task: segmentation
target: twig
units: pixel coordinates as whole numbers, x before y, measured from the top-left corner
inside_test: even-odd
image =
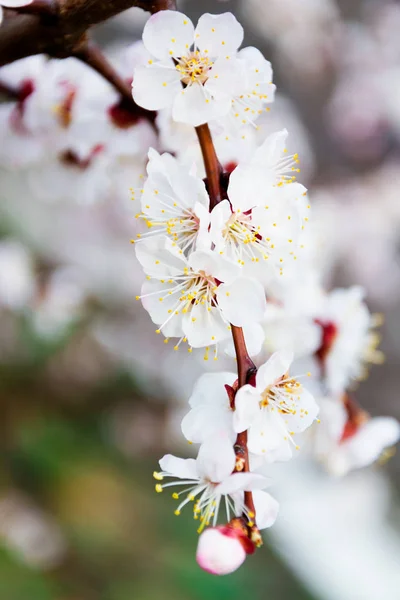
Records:
[[[196,127],[196,131],[200,145],[204,162],[207,177],[208,189],[210,197],[210,210],[212,210],[221,200],[220,177],[222,170],[215,151],[210,130],[208,124],[204,124]]]
[[[85,39],[82,44],[76,50],[73,55],[89,66],[105,78],[121,95],[124,99],[133,105],[134,104],[129,83],[120,76],[104,55],[99,47],[94,43]]]

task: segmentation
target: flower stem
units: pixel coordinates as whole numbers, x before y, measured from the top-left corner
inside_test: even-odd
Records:
[[[206,172],[207,178],[208,188],[210,199],[210,212],[221,200],[220,177],[222,169],[217,157],[213,143],[211,133],[207,123],[196,127],[196,131],[200,145]]]

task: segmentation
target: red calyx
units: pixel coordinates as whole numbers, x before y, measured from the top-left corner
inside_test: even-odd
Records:
[[[82,170],[84,170],[89,167],[96,155],[104,150],[104,145],[98,143],[91,151],[87,158],[83,159],[80,159],[73,150],[68,150],[64,152],[61,156],[61,161],[68,165],[74,166]]]
[[[248,534],[247,526],[242,518],[238,517],[233,519],[227,524],[222,526],[218,526],[218,529],[225,535],[237,539],[241,544],[247,555],[248,554],[253,554],[256,548],[255,544],[249,539]]]
[[[322,340],[320,348],[314,353],[322,364],[329,353],[331,349],[336,338],[338,332],[338,328],[334,322],[324,322],[318,319],[314,320],[322,329]]]

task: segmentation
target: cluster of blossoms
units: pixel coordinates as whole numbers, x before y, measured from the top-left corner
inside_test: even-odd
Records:
[[[232,333],[239,374],[230,371],[206,373],[198,379],[189,402],[190,410],[182,422],[182,433],[191,444],[200,444],[197,458],[182,459],[168,454],[160,460],[160,471],[154,473],[157,491],[181,485],[172,495],[178,502],[175,515],[192,502],[194,519],[199,520],[197,561],[204,570],[222,575],[233,571],[263,542],[259,531],[272,525],[278,514],[278,502],[263,489],[269,484],[264,474],[270,462],[291,460],[302,436],[307,449],[337,475],[371,463],[399,439],[400,426],[393,418],[370,419],[350,395],[350,385],[365,375],[367,363],[380,363],[383,355],[376,349],[379,339],[373,329],[378,323],[365,306],[362,289],[324,291],[315,262],[315,233],[309,226],[307,190],[296,180],[299,158],[286,152],[287,130],[276,131],[247,149],[245,158],[233,160],[216,174],[206,165],[215,149],[202,145],[205,126],[215,139],[239,140],[250,126],[257,129],[257,120],[274,97],[271,64],[254,48],[239,49],[244,32],[232,14],[203,15],[195,28],[187,16],[179,12],[163,11],[151,17],[144,28],[142,58],[133,75],[133,98],[144,109],[160,111],[156,121],[170,130],[178,156],[184,155],[184,145],[197,129],[206,169],[198,168],[197,160],[179,160],[171,154],[149,150],[146,183],[131,195],[141,205],[136,216],[145,226],[132,242],[147,278],[138,297],[167,343],[173,337],[175,351],[186,342],[190,353],[195,348],[204,348],[204,359],[233,356]],[[307,373],[307,383],[291,374],[292,369]],[[213,197],[213,176],[217,181],[221,196]],[[243,361],[247,362],[247,374],[240,373]],[[311,428],[315,420],[324,422]],[[222,511],[226,522],[220,525]]]
[[[368,364],[382,362],[376,331],[380,318],[369,313],[361,287],[325,291],[318,262],[318,234],[309,221],[310,208],[306,188],[295,180],[300,171],[298,154],[287,152],[288,130],[262,132],[276,93],[271,65],[255,47],[240,48],[244,30],[231,13],[201,16],[196,28],[187,16],[177,11],[160,11],[146,22],[142,42],[132,47],[120,65],[127,82],[131,82],[135,110],[103,78],[76,59],[52,60],[39,56],[19,61],[0,70],[0,86],[13,91],[13,99],[0,105],[4,143],[0,149],[0,164],[9,170],[25,168],[31,188],[40,198],[73,197],[88,204],[111,196],[123,198],[131,187],[139,232],[132,241],[146,278],[138,297],[166,344],[172,338],[174,350],[200,350],[205,360],[221,361],[224,370],[205,373],[196,381],[181,428],[185,439],[199,447],[196,460],[165,455],[155,476],[157,492],[177,486],[172,495],[177,502],[175,515],[191,504],[200,535],[197,553],[198,565],[211,573],[226,574],[235,570],[262,542],[260,531],[275,524],[279,503],[266,491],[269,464],[292,459],[301,448],[334,475],[343,475],[387,455],[400,436],[398,421],[388,417],[372,418],[358,406],[352,391],[355,383],[366,375]],[[79,314],[83,301],[72,285],[71,304],[53,319],[58,327],[66,321],[64,313]],[[0,305],[18,304],[21,295],[30,302],[35,296],[34,285],[17,286],[15,297],[0,298]],[[1,248],[0,262],[10,265],[10,247]],[[24,255],[16,258],[27,271]],[[9,0],[4,6],[23,4]],[[7,283],[6,268],[0,276]],[[50,300],[42,312],[49,313]],[[146,180],[139,177],[146,168]]]
[[[0,76],[0,87],[11,92],[11,98],[0,105],[0,120],[3,137],[0,153],[0,163],[6,170],[24,172],[31,194],[39,199],[50,201],[74,200],[86,205],[115,198],[126,203],[127,191],[134,181],[137,185],[144,171],[146,155],[149,147],[157,145],[157,136],[151,117],[144,116],[140,110],[135,112],[127,102],[121,101],[120,95],[104,78],[76,58],[62,60],[50,59],[42,55],[20,60],[2,68]],[[121,55],[122,68],[127,57]]]

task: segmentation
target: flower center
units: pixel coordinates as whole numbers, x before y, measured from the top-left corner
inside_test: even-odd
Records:
[[[180,72],[182,82],[186,85],[191,85],[196,82],[202,84],[206,82],[208,78],[208,73],[213,64],[209,57],[201,54],[198,50],[190,53],[186,56],[179,58],[175,68]]]
[[[263,408],[268,406],[272,409],[277,409],[281,412],[294,414],[296,410],[296,401],[299,400],[302,390],[302,386],[295,378],[284,378],[273,385],[266,388],[262,394],[260,403],[260,407]]]
[[[259,232],[259,227],[255,227],[251,220],[251,215],[234,212],[226,223],[222,233],[225,242],[235,254],[237,259],[240,264],[244,265],[246,260],[250,260],[253,262],[259,262],[260,256],[265,260],[267,260],[273,247],[268,240],[264,240]]]

